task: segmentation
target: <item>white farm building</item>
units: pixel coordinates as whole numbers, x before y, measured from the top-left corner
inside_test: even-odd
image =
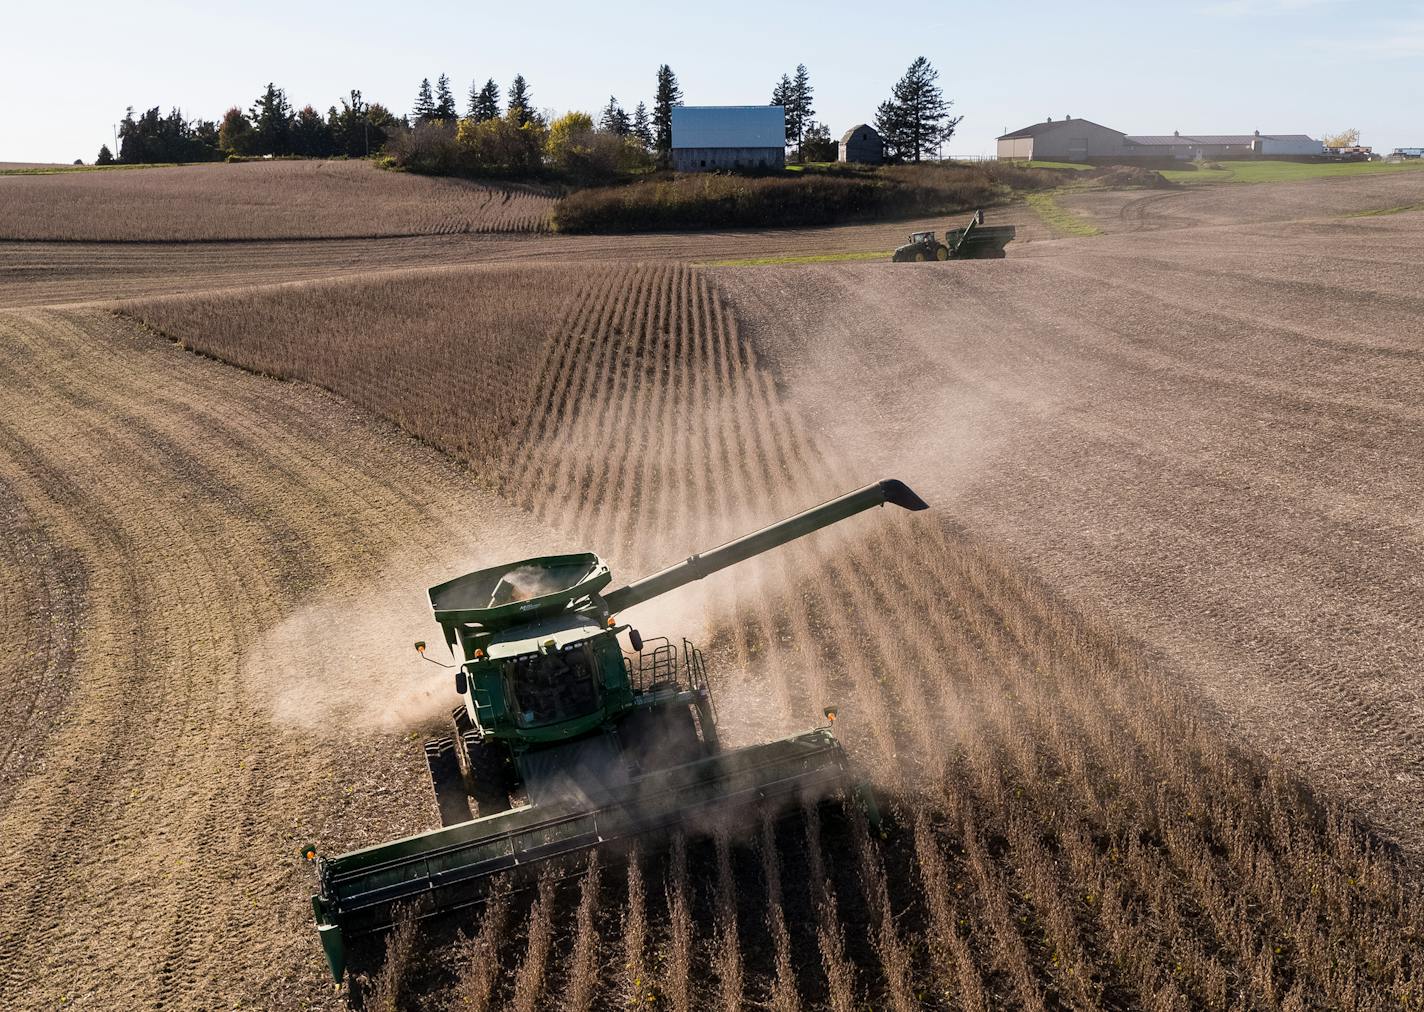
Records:
[[[785,167],[785,109],[780,106],[677,106],[672,109],[671,130],[671,156],[674,170],[685,172],[708,171],[723,169],[769,169]]]
[[[1302,134],[1263,134],[1259,131],[1242,135],[1185,135],[1178,132],[1168,135],[1129,135],[1087,120],[1068,117],[1056,121],[1050,117],[1045,121],[1000,136],[997,140],[997,158],[1002,159],[1078,162],[1143,159],[1161,160],[1166,159],[1185,160],[1219,158],[1318,156],[1324,153],[1322,142]]]

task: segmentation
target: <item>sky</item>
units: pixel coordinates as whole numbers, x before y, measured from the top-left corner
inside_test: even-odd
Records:
[[[780,75],[806,63],[815,91],[816,118],[835,135],[874,117],[875,109],[915,56],[927,56],[962,122],[946,154],[992,154],[996,135],[1051,117],[1083,117],[1128,133],[1324,133],[1354,126],[1375,149],[1424,145],[1424,3],[1392,0],[1178,0],[1174,3],[975,3],[723,2],[706,4],[591,2],[390,4],[358,0],[188,4],[159,0],[125,5],[114,0],[0,1],[0,161],[92,161],[128,107],[180,107],[187,116],[217,119],[231,105],[249,106],[269,79],[285,90],[296,108],[310,103],[323,111],[353,88],[399,112],[409,111],[422,78],[448,73],[462,106],[471,81],[493,77],[503,90],[517,72],[526,76],[540,109],[596,111],[614,94],[627,109],[651,99],[657,65],[670,63],[690,104],[764,104]]]

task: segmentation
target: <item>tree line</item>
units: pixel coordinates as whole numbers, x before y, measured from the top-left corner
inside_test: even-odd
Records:
[[[356,89],[322,114],[310,104],[295,110],[283,89],[270,82],[248,109],[232,106],[219,121],[185,118],[178,108],[163,116],[156,106],[137,116],[130,107],[118,129],[118,155],[104,145],[97,164],[212,161],[228,157],[296,156],[311,157],[365,157],[384,152],[399,166],[427,172],[525,176],[550,170],[577,176],[599,176],[667,164],[672,143],[672,109],[683,104],[683,93],[673,69],[665,63],[657,69],[651,106],[640,100],[630,114],[614,95],[597,113],[572,112],[551,122],[536,108],[531,85],[520,73],[503,94],[494,79],[472,81],[461,110],[448,74],[421,80],[411,113],[398,116],[380,103],[367,103]],[[951,117],[934,68],[922,57],[916,59],[877,111],[875,123],[885,143],[888,161],[917,161],[934,154],[951,137],[961,117]],[[786,110],[785,144],[799,161],[833,161],[838,151],[827,126],[815,120],[814,91],[806,65],[800,64],[774,84],[770,102]]]
[[[102,145],[95,164],[128,164],[214,161],[233,156],[365,157],[379,152],[398,129],[405,127],[405,120],[378,103],[366,103],[360,90],[353,90],[323,115],[309,104],[294,111],[283,89],[270,82],[249,109],[230,107],[219,122],[201,119],[187,120],[177,108],[164,117],[156,106],[136,117],[131,106],[118,127],[118,156]]]

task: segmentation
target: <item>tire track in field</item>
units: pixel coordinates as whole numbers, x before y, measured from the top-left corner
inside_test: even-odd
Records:
[[[321,958],[306,921],[307,874],[291,856],[297,838],[408,833],[427,824],[417,755],[405,741],[346,728],[338,739],[297,735],[273,725],[267,699],[243,675],[240,658],[281,618],[332,581],[364,580],[398,547],[426,566],[443,539],[509,512],[481,495],[445,459],[363,422],[337,401],[291,385],[270,383],[180,352],[105,313],[0,313],[0,464],[6,476],[4,504],[75,563],[43,572],[66,582],[49,592],[79,613],[64,722],[53,731],[35,770],[23,769],[0,823],[0,1004],[7,1008],[104,1007],[231,1008],[235,1002],[290,1006],[320,993]],[[340,783],[382,769],[393,795],[345,794]],[[5,645],[20,631],[6,606]]]

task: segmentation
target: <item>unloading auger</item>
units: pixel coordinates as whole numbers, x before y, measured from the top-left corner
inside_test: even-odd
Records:
[[[333,857],[303,848],[318,869],[320,889],[311,899],[320,938],[333,976],[343,979],[350,940],[390,928],[399,907],[427,917],[480,902],[491,875],[674,828],[708,832],[741,811],[853,788],[875,817],[873,799],[855,784],[845,753],[828,725],[765,744],[722,751],[702,655],[688,640],[647,639],[615,617],[619,612],[885,502],[913,511],[929,508],[906,484],[890,478],[864,487],[622,587],[606,592],[614,577],[595,553],[546,556],[473,572],[429,589],[430,603],[456,661],[453,686],[463,702],[453,712],[454,734],[426,742],[425,753],[443,828]],[[632,653],[625,653],[618,636],[626,632]]]

